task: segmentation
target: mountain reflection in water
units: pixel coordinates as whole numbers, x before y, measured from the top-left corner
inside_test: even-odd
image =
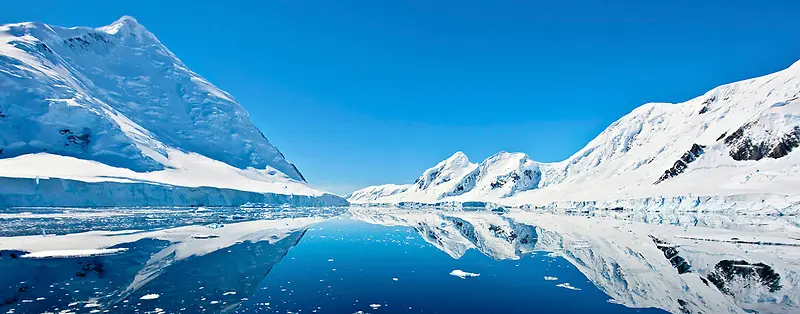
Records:
[[[590,216],[572,216],[522,212],[419,211],[382,208],[353,208],[303,214],[299,211],[226,209],[222,211],[150,212],[144,220],[141,215],[85,215],[95,231],[87,231],[75,211],[21,212],[0,217],[4,225],[28,225],[24,236],[17,230],[4,230],[0,242],[0,312],[23,313],[131,313],[264,312],[295,313],[500,312],[559,312],[592,311],[602,313],[666,311],[674,313],[783,313],[799,311],[800,293],[797,286],[800,255],[800,237],[790,221],[765,217],[737,218],[684,214],[652,216],[605,212]],[[31,234],[33,230],[52,230],[61,225],[68,235]]]

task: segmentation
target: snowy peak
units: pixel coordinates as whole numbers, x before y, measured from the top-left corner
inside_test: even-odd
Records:
[[[516,192],[530,189],[538,186],[541,175],[538,164],[532,160],[525,153],[516,153],[500,152],[486,159],[472,171],[464,176],[453,188],[444,195],[449,196],[456,196],[469,193],[474,194],[478,193],[495,195],[501,197],[506,197]]]
[[[96,29],[107,33],[112,35],[120,33],[122,34],[135,31],[139,32],[145,29],[136,19],[130,16],[125,15],[121,17],[117,20],[111,24]]]
[[[278,171],[294,180],[305,181],[303,177],[250,121],[249,115],[231,96],[189,69],[152,34],[132,17],[124,16],[112,24],[95,29],[84,27],[65,28],[37,23],[23,23],[0,26],[0,84],[5,92],[0,95],[0,126],[9,131],[0,134],[0,159],[42,152],[75,157],[142,172],[181,168],[168,153],[172,148],[187,154],[195,153],[240,169],[252,168],[263,171]]]
[[[686,197],[693,195],[728,197],[738,195],[797,195],[797,191],[788,187],[800,185],[800,156],[795,152],[800,144],[800,60],[788,68],[768,75],[719,86],[683,103],[650,103],[642,105],[611,124],[587,145],[565,160],[553,163],[534,162],[526,154],[502,152],[490,157],[465,174],[447,191],[433,193],[428,184],[394,194],[391,198],[375,199],[374,202],[411,202],[428,203],[484,201],[515,205],[531,205],[542,206],[561,202],[610,201],[630,199],[657,199],[661,197]],[[424,174],[417,182],[426,183]],[[353,202],[366,202],[362,199]]]
[[[368,203],[373,202],[388,203],[404,201],[425,202],[433,203],[439,200],[450,197],[472,197],[479,199],[486,195],[490,195],[498,197],[507,197],[517,192],[537,188],[541,178],[540,164],[531,160],[525,153],[515,153],[501,152],[491,156],[479,164],[470,163],[464,153],[458,152],[449,158],[428,169],[412,185],[385,185],[370,187],[356,191],[347,196],[349,201],[355,203]]]
[[[435,166],[426,170],[415,182],[416,189],[425,190],[432,186],[444,184],[452,181],[458,178],[475,166],[474,164],[470,163],[467,157],[464,153],[459,151],[455,153],[447,159],[439,163]]]

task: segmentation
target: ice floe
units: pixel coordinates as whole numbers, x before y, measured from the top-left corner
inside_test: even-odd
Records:
[[[458,277],[462,279],[465,279],[469,277],[477,277],[481,275],[477,273],[472,273],[463,271],[458,269],[457,269],[455,270],[454,270],[449,273],[450,275]]]

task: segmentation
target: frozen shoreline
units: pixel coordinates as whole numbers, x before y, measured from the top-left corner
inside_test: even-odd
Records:
[[[532,211],[546,211],[563,213],[568,212],[587,212],[599,210],[607,211],[636,212],[700,212],[750,214],[780,216],[790,216],[797,215],[800,211],[800,196],[790,195],[764,194],[743,194],[741,195],[711,196],[683,196],[665,197],[659,196],[639,198],[607,200],[593,200],[555,201],[547,203],[515,204],[498,203],[487,201],[453,201],[432,203],[416,202],[381,203],[366,203],[353,205],[369,207],[431,208],[474,209],[488,209],[514,208]]]
[[[55,178],[41,179],[0,177],[0,209],[14,207],[55,207],[68,206],[81,207],[134,206],[238,206],[246,204],[283,205],[303,207],[349,205],[342,197],[331,194],[311,195],[298,195],[241,191],[232,189],[209,187],[189,187],[164,184],[105,182],[87,182],[75,180]]]

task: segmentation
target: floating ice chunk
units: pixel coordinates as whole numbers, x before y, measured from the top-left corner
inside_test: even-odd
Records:
[[[477,273],[472,273],[463,271],[458,269],[452,271],[448,274],[464,279],[465,279],[468,277],[477,277],[481,275]]]
[[[369,306],[374,310],[376,310],[380,308],[381,306],[381,304],[370,304]]]
[[[394,281],[398,281],[399,279],[395,277],[391,279]]]
[[[20,257],[24,258],[64,258],[85,257],[92,256],[109,255],[119,253],[127,250],[127,248],[115,248],[113,249],[89,249],[67,250],[55,250],[34,252],[25,254]]]
[[[559,257],[559,254],[555,252],[551,252],[546,255],[547,257],[554,258]]]
[[[231,295],[235,295],[237,293],[234,291],[227,291],[229,292],[225,292],[224,291],[223,296]]]
[[[144,300],[152,300],[157,299],[161,296],[158,294],[146,294],[139,299]]]
[[[554,281],[559,279],[556,277],[548,276],[544,276],[544,280],[549,281]]]
[[[555,285],[558,287],[564,288],[577,291],[581,290],[581,289],[570,285],[569,283],[563,283]]]
[[[332,262],[335,260],[331,258],[332,259],[328,259],[328,262]]]

